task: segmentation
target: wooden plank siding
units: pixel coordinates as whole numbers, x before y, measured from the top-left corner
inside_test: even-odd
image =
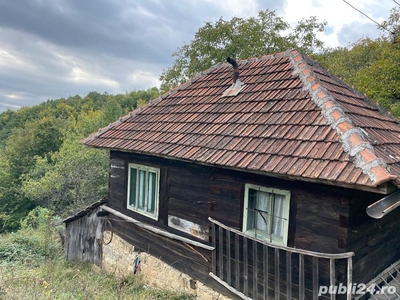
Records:
[[[349,251],[356,251],[354,269],[357,270],[358,251],[362,250],[362,242],[357,244],[358,240],[350,230],[355,226],[361,228],[362,224],[349,221],[358,207],[353,203],[358,201],[359,193],[354,190],[305,182],[292,181],[255,174],[199,165],[157,157],[114,151],[110,151],[111,162],[108,206],[142,222],[158,227],[179,235],[211,245],[212,229],[207,217],[211,217],[228,226],[242,231],[244,187],[247,183],[291,191],[291,203],[289,221],[288,247],[292,247],[326,253],[343,253]],[[117,233],[140,249],[158,257],[177,268],[217,289],[214,281],[208,274],[211,270],[211,252],[195,248],[209,260],[204,260],[199,254],[182,244],[153,234],[125,222],[115,222],[115,229]],[[127,172],[129,162],[160,168],[159,220],[153,220],[132,211],[126,208],[127,188]],[[187,233],[168,227],[168,215],[172,215],[209,228],[210,237],[208,241],[201,240]],[[260,261],[265,255],[262,248],[254,250],[252,244],[246,245],[247,252],[243,254],[243,247],[238,251],[234,246],[237,241],[233,235],[229,240],[233,250],[229,252],[231,261],[244,255],[252,256],[254,252]],[[313,270],[313,262],[306,260],[304,264],[304,279],[308,288],[313,286],[311,274]],[[329,261],[319,260],[318,271],[322,278],[329,278]],[[281,253],[279,258],[282,262],[279,273],[286,281],[286,254]],[[273,257],[267,255],[270,261],[268,282],[274,283]],[[298,257],[293,256],[290,263],[292,268],[299,268]],[[346,266],[340,264],[336,266],[337,274],[345,274]],[[258,272],[262,272],[262,267],[254,273],[252,266],[247,266],[252,274],[260,280],[264,276],[258,276]],[[232,270],[247,267],[239,263],[231,264]],[[262,290],[249,284],[248,288],[262,295]],[[344,275],[335,278],[336,283],[347,281]],[[398,244],[389,240],[389,234],[385,234],[387,245]],[[372,194],[363,192],[363,197],[376,197]],[[295,276],[291,279],[293,285],[300,280]],[[235,283],[239,278],[231,277],[226,279]],[[282,287],[279,291],[283,296],[287,291]],[[364,225],[367,231],[373,225]],[[294,289],[291,296],[295,295],[299,292]],[[226,263],[228,258],[224,257],[222,263]],[[371,218],[368,224],[375,224]],[[259,266],[263,266],[263,262],[259,261]],[[239,243],[244,244],[241,238]],[[370,250],[376,246],[371,245]],[[356,276],[353,281],[360,278]]]
[[[353,282],[366,283],[376,276],[385,269],[389,267],[391,264],[400,259],[400,209],[396,209],[381,219],[373,219],[367,216],[365,212],[368,205],[382,198],[382,195],[372,195],[364,192],[359,194],[350,202],[349,233],[347,249],[356,253],[353,261],[354,265],[353,270]]]
[[[89,262],[100,266],[102,261],[101,232],[102,220],[95,215],[100,210],[96,207],[93,211],[70,222],[66,222],[65,256],[66,260]]]

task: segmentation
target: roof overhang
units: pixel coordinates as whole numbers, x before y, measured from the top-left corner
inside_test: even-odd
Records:
[[[279,174],[270,172],[266,172],[258,170],[233,167],[228,166],[224,165],[217,165],[200,161],[180,158],[168,156],[152,153],[141,152],[135,151],[128,151],[124,149],[109,148],[103,147],[98,147],[90,145],[89,147],[117,152],[130,153],[138,155],[142,155],[149,156],[158,157],[170,160],[201,165],[211,167],[217,167],[223,169],[229,170],[249,173],[292,181],[300,181],[326,185],[344,188],[369,192],[373,193],[386,195],[393,192],[396,188],[390,181],[384,182],[377,186],[375,185],[365,185],[350,183],[340,182],[329,180],[321,180],[323,179],[294,176],[286,174]]]

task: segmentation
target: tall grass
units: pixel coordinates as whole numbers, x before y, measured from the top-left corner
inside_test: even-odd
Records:
[[[22,229],[15,233],[0,236],[0,299],[14,300],[59,299],[102,299],[106,300],[119,299],[136,299],[141,300],[158,299],[184,300],[193,298],[189,295],[151,288],[143,285],[140,276],[132,276],[121,278],[95,270],[92,265],[79,263],[66,262],[63,257],[63,251],[59,237],[55,229],[47,224],[38,224],[34,226],[27,224],[23,224]]]

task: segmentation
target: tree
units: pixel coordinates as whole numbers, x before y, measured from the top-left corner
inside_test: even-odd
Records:
[[[62,136],[63,120],[52,117],[45,117],[30,123],[27,122],[23,128],[15,128],[6,143],[5,153],[10,167],[10,172],[15,179],[18,179],[20,175],[28,171],[35,162],[34,156],[44,157],[49,153],[57,151],[62,143]]]
[[[293,28],[273,11],[267,10],[263,10],[259,12],[257,17],[243,18],[234,17],[230,21],[226,21],[221,18],[214,23],[208,22],[196,32],[194,39],[177,50],[173,55],[176,59],[173,65],[161,74],[160,79],[162,83],[161,88],[163,92],[185,81],[199,72],[206,69],[219,62],[224,62],[228,56],[240,59],[283,51],[294,47],[305,53],[311,53],[322,49],[323,43],[316,37],[316,33],[324,31],[326,22],[319,22],[315,16],[308,19],[303,19]]]
[[[58,214],[70,213],[93,202],[106,196],[107,189],[108,167],[109,160],[107,151],[94,149],[85,147],[79,144],[77,138],[65,140],[59,152],[53,155],[52,160],[56,163],[52,164],[45,159],[38,157],[34,168],[23,178],[22,189],[24,196],[34,203],[51,209]]]
[[[349,48],[341,47],[334,49],[328,49],[323,53],[317,56],[317,60],[334,74],[340,77],[347,83],[354,86],[356,90],[366,94],[370,98],[375,101],[398,117],[400,117],[400,43],[393,43],[393,37],[388,31],[400,33],[400,6],[393,9],[391,15],[387,21],[380,27],[383,31],[381,36],[374,40],[367,38],[361,40],[351,45]],[[388,30],[381,28],[389,28]]]

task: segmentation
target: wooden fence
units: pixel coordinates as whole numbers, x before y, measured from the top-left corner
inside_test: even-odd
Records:
[[[328,254],[275,245],[252,237],[225,225],[209,217],[212,224],[212,241],[214,249],[212,255],[212,268],[211,277],[243,299],[351,299],[352,279],[352,252],[336,254]],[[335,289],[341,285],[343,289]]]

